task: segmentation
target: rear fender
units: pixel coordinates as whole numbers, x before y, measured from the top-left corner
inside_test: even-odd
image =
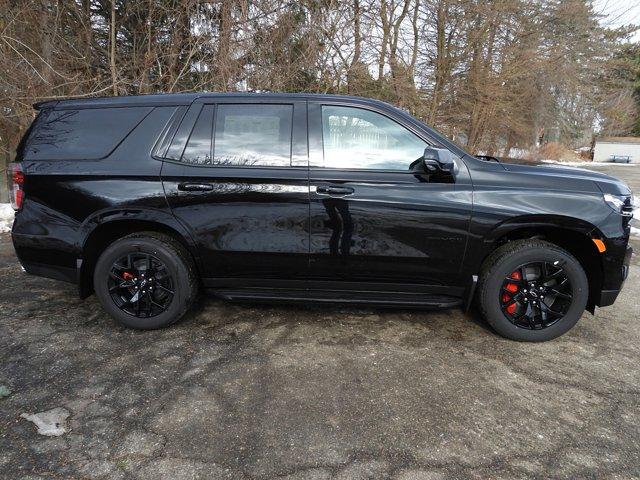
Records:
[[[91,273],[100,252],[93,252],[93,246],[97,244],[102,245],[105,241],[104,236],[109,237],[114,236],[114,231],[118,232],[116,238],[132,233],[142,231],[158,231],[171,234],[179,239],[191,254],[199,271],[200,269],[200,260],[194,239],[188,229],[175,217],[171,213],[157,209],[132,207],[98,211],[81,224],[78,249],[81,254],[76,266],[78,284],[80,296],[84,298],[92,292],[92,282]]]

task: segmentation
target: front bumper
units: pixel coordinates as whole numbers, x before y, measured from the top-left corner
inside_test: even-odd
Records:
[[[627,245],[622,264],[619,271],[620,284],[618,288],[614,289],[604,289],[599,292],[598,298],[596,301],[596,305],[600,307],[610,306],[615,302],[620,292],[629,273],[630,263],[633,251],[632,247]]]

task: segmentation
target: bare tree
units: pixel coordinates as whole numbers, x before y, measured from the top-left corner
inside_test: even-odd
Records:
[[[7,161],[34,115],[31,104],[39,100],[72,96],[117,95],[175,91],[257,89],[261,90],[345,93],[380,98],[400,105],[475,151],[509,153],[513,147],[529,148],[541,142],[559,141],[571,146],[587,142],[594,125],[600,123],[605,133],[626,134],[637,124],[638,110],[632,87],[638,71],[628,64],[621,66],[621,53],[630,29],[611,31],[600,25],[589,0],[359,0],[348,1],[216,0],[207,3],[196,0],[21,0],[0,0],[0,150]]]

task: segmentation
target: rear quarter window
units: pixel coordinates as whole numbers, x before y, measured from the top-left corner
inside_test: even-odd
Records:
[[[30,160],[86,160],[103,158],[109,155],[122,141],[144,118],[151,111],[153,107],[128,107],[126,108],[97,108],[69,110],[52,110],[39,118],[24,147],[24,158]]]

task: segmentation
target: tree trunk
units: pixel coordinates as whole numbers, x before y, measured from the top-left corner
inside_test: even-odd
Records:
[[[49,13],[50,6],[48,1],[41,4],[40,21],[42,35],[41,50],[41,55],[44,61],[44,63],[40,69],[42,78],[43,78],[47,85],[48,90],[52,84],[52,72],[50,66],[52,63],[52,48],[51,39],[52,29],[55,29],[52,19]]]
[[[347,76],[347,90],[350,94],[354,93],[354,83],[359,78],[360,66],[360,61],[362,45],[360,18],[361,12],[359,0],[354,0],[353,4],[354,26],[354,49],[353,58]]]
[[[413,45],[411,58],[409,66],[409,72],[411,84],[415,88],[414,74],[415,76],[415,67],[417,62],[418,52],[419,38],[418,17],[420,2],[419,0],[415,0],[414,9],[412,19],[413,41]]]
[[[447,15],[445,8],[444,0],[439,0],[436,13],[436,51],[434,81],[434,85],[430,111],[428,120],[431,125],[435,125],[437,112],[439,107],[441,94],[446,79],[447,59],[446,60],[447,53],[445,49],[445,42]]]
[[[116,57],[116,11],[115,0],[111,0],[111,11],[110,34],[110,66],[112,83],[113,95],[118,96],[117,74]]]
[[[91,76],[95,73],[95,68],[92,59],[92,54],[93,32],[91,17],[91,0],[82,0],[82,20],[83,28],[82,35],[85,64],[89,74]]]
[[[146,23],[146,48],[141,69],[142,70],[140,78],[139,93],[148,93],[151,91],[150,78],[150,72],[153,59],[152,53],[153,35],[152,29],[153,13],[153,0],[148,0],[148,7]]]
[[[408,12],[410,4],[410,0],[405,0],[401,14],[393,22],[392,34],[390,39],[389,58],[390,69],[393,82],[393,86],[396,99],[403,107],[404,105],[403,96],[401,90],[406,77],[406,72],[402,71],[401,70],[398,58],[398,45],[400,34],[400,28]]]
[[[223,0],[220,13],[220,19],[218,49],[216,60],[216,65],[220,83],[222,87],[222,91],[226,91],[230,88],[231,66],[230,64],[231,60],[230,56],[232,12],[232,2],[228,0]]]
[[[378,82],[381,87],[383,82],[384,67],[386,62],[387,50],[387,45],[389,41],[390,27],[387,8],[387,4],[386,0],[382,0],[380,7],[380,14],[382,25],[382,30],[381,49],[379,58],[378,63]]]

